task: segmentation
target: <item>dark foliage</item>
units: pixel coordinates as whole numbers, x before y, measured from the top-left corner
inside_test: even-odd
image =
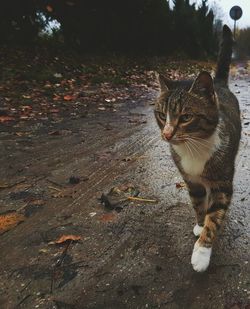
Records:
[[[11,0],[2,2],[0,25],[0,42],[28,43],[37,39],[39,31],[51,20],[57,20],[61,25],[61,31],[66,45],[88,52],[98,52],[111,51],[127,53],[164,54],[178,53],[196,57],[213,54],[217,45],[216,38],[217,36],[213,29],[214,19],[214,13],[208,8],[207,0],[203,0],[201,6],[197,8],[189,3],[189,0],[174,0],[174,8],[170,9],[168,1],[164,0],[66,0],[28,0],[24,1],[16,0]]]
[[[242,58],[250,58],[250,28],[244,28],[246,29],[242,29],[237,33],[236,42],[236,48],[238,56],[239,56]]]

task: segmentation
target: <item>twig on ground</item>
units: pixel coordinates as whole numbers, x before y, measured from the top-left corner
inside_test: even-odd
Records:
[[[57,268],[59,268],[62,264],[65,258],[70,245],[72,242],[72,240],[71,240],[67,242],[66,246],[63,251],[61,255],[53,266],[51,280],[51,284],[50,291],[51,295],[53,293],[55,278]]]
[[[56,191],[61,192],[63,190],[50,186],[48,186],[48,188]]]
[[[149,203],[158,203],[158,202],[157,200],[149,199],[148,199],[137,197],[130,196],[126,199],[134,201],[139,201]]]

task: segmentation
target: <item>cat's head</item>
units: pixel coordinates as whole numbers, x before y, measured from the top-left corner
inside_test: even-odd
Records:
[[[204,71],[200,73],[191,86],[187,87],[178,86],[178,83],[174,83],[161,75],[158,75],[158,79],[160,87],[160,94],[155,105],[155,116],[161,131],[163,139],[174,144],[184,143],[188,138],[205,139],[211,136],[214,132],[218,123],[218,107],[212,78],[210,74]]]

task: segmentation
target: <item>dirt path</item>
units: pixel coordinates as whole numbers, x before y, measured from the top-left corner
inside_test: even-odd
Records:
[[[250,308],[249,224],[250,220],[249,200],[250,124],[250,77],[240,68],[240,74],[231,80],[231,88],[240,100],[243,118],[243,131],[240,151],[237,162],[234,199],[224,228],[215,246],[211,264],[206,274],[197,274],[191,269],[190,258],[195,238],[192,233],[194,215],[185,188],[175,187],[182,180],[171,160],[167,145],[161,141],[152,113],[152,102],[155,92],[145,100],[128,104],[121,104],[116,112],[106,110],[83,118],[65,121],[59,125],[55,124],[49,128],[50,133],[41,127],[33,137],[22,136],[14,139],[11,130],[1,134],[1,185],[0,195],[1,213],[16,210],[26,216],[26,220],[13,229],[1,235],[1,253],[0,308],[7,308],[154,308],[190,308],[194,309],[217,308]],[[108,192],[113,186],[131,183],[139,188],[141,197],[155,199],[159,203],[131,202],[119,212],[106,210],[99,200],[102,192]],[[76,243],[70,243],[69,247],[47,244],[60,236],[70,234],[81,236],[82,240]],[[78,176],[79,184],[68,184],[71,176]]]

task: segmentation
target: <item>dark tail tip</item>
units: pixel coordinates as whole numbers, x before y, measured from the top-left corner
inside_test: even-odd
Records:
[[[231,60],[232,52],[232,50],[234,43],[232,31],[230,29],[227,25],[224,25],[223,28],[222,39],[220,47],[219,55],[217,65],[216,75],[215,76],[215,80],[220,81],[226,84],[227,84]]]
[[[232,36],[232,33],[230,28],[225,24],[223,27],[223,36]]]
[[[231,29],[226,25],[224,25],[223,28],[223,37],[224,41],[225,39],[229,40],[233,42],[234,41],[233,39],[233,35]]]

